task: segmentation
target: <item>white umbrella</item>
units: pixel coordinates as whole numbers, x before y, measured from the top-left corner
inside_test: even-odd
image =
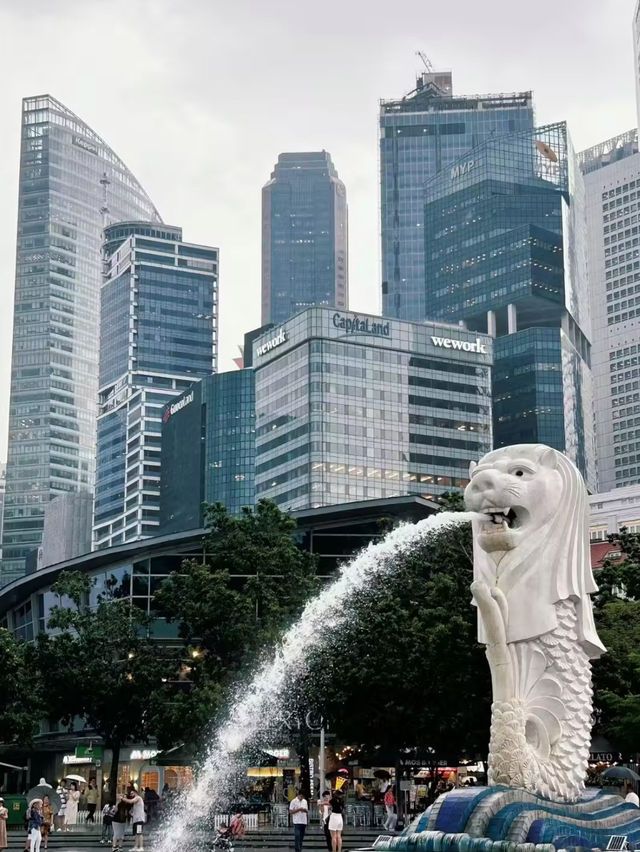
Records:
[[[86,779],[82,776],[75,774],[69,774],[64,776],[65,780],[75,781],[81,783],[86,783]]]

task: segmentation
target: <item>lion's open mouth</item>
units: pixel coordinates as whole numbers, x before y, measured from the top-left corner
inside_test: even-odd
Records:
[[[519,525],[518,516],[515,510],[510,507],[497,508],[491,507],[486,507],[482,509],[482,514],[489,516],[484,526],[489,528],[491,524],[499,528],[504,529],[516,529]],[[488,522],[490,518],[490,524]]]

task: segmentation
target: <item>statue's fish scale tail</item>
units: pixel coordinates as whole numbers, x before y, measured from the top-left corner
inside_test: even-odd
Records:
[[[489,783],[519,786],[544,796],[569,802],[576,801],[584,791],[584,778],[590,743],[592,691],[589,659],[578,638],[576,609],[573,601],[565,600],[556,604],[557,626],[554,630],[535,639],[518,643],[516,655],[520,669],[538,672],[535,680],[521,683],[519,694],[511,700],[493,702],[492,713],[489,776]],[[530,662],[535,657],[538,661],[540,652],[544,657],[545,665],[541,674]],[[557,725],[559,715],[560,730]]]

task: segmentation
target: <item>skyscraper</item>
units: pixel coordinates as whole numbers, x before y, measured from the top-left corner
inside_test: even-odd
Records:
[[[93,487],[98,373],[99,292],[101,277],[100,246],[104,220],[113,217],[161,221],[156,208],[130,171],[100,137],[66,107],[47,94],[23,100],[18,212],[18,228],[6,498],[4,514],[3,557],[0,583],[23,573],[26,555],[41,543],[45,504],[56,495]]]
[[[585,184],[589,283],[593,329],[592,348],[599,490],[604,491],[640,483],[640,157],[637,131],[633,129],[582,152],[580,159]]]
[[[380,169],[381,191],[382,289],[383,315],[415,321],[432,317],[425,295],[424,223],[425,184],[432,177],[484,140],[515,131],[533,129],[534,119],[531,92],[477,96],[453,96],[451,72],[422,73],[415,89],[400,99],[382,101],[380,107]]]
[[[633,23],[634,64],[635,70],[635,79],[636,97],[638,116],[638,126],[640,126],[640,0],[637,0],[634,12]]]
[[[596,484],[592,386],[590,363],[590,317],[586,267],[583,182],[564,122],[485,140],[427,183],[424,225],[426,302],[432,317],[449,322],[463,322],[468,329],[487,332],[495,337],[492,393],[494,446],[522,443],[545,443],[568,454],[593,488]]]
[[[253,368],[247,368],[214,374],[196,383],[166,407],[163,415],[160,517],[160,533],[164,534],[202,527],[204,522],[203,504],[222,502],[232,514],[239,514],[245,506],[252,507],[255,502],[255,380]]]
[[[309,306],[322,305],[346,308],[348,304],[348,235],[346,191],[327,151],[280,154],[270,180],[262,189],[262,324],[277,324]]]
[[[311,508],[340,503],[410,494],[430,498],[468,484],[469,462],[480,458],[491,446],[491,380],[492,340],[484,335],[436,322],[413,323],[313,307],[258,337],[253,344],[256,410],[255,499],[269,498],[285,509]]]
[[[184,243],[181,228],[137,222],[121,222],[104,229],[104,281],[101,291],[101,319],[97,466],[94,513],[94,545],[101,548],[155,534],[159,523],[162,414],[168,401],[179,395],[196,380],[210,375],[216,369],[218,249]]]

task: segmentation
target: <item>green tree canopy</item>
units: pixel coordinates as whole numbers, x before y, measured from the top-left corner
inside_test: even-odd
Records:
[[[296,522],[269,501],[260,501],[254,509],[245,509],[240,516],[232,516],[221,503],[206,509],[206,557],[204,561],[189,560],[163,584],[153,603],[159,614],[178,624],[179,634],[185,644],[185,653],[197,653],[197,662],[190,677],[192,691],[175,691],[171,702],[164,701],[161,693],[155,693],[152,712],[161,741],[166,744],[168,737],[199,743],[208,730],[210,720],[222,708],[228,688],[241,673],[247,673],[260,653],[273,647],[284,630],[299,613],[307,600],[318,588],[314,558],[297,546],[294,537]]]
[[[148,704],[150,694],[160,686],[163,674],[176,665],[173,661],[168,664],[158,653],[158,649],[147,637],[147,617],[127,600],[112,599],[108,596],[98,596],[94,606],[88,606],[93,583],[87,575],[76,572],[63,572],[51,589],[60,596],[60,604],[53,608],[48,626],[55,632],[40,635],[35,649],[38,668],[49,717],[71,727],[76,716],[84,719],[89,727],[101,735],[113,754],[110,782],[111,797],[115,796],[120,747],[129,741],[146,741],[151,733]]]
[[[623,528],[617,537],[609,539],[619,544],[622,557],[607,558],[596,577],[600,589],[594,599],[594,614],[599,635],[608,652],[593,663],[594,705],[596,711],[597,731],[609,739],[615,749],[627,754],[640,752],[640,535],[631,533]]]
[[[43,707],[41,682],[38,674],[33,646],[15,640],[7,630],[3,628],[0,631],[0,655],[2,662],[0,669],[0,741],[4,744],[24,745],[29,743],[37,731]]]
[[[340,741],[362,745],[364,750],[382,749],[392,753],[404,747],[433,752],[434,759],[455,759],[462,754],[486,756],[488,741],[491,692],[489,671],[482,647],[476,641],[476,610],[471,606],[472,552],[470,525],[447,528],[436,537],[424,539],[398,558],[393,573],[377,576],[365,594],[350,602],[350,615],[347,625],[333,636],[328,646],[311,653],[306,681],[310,685],[308,698],[315,712],[323,714]],[[331,624],[325,626],[330,636]]]

